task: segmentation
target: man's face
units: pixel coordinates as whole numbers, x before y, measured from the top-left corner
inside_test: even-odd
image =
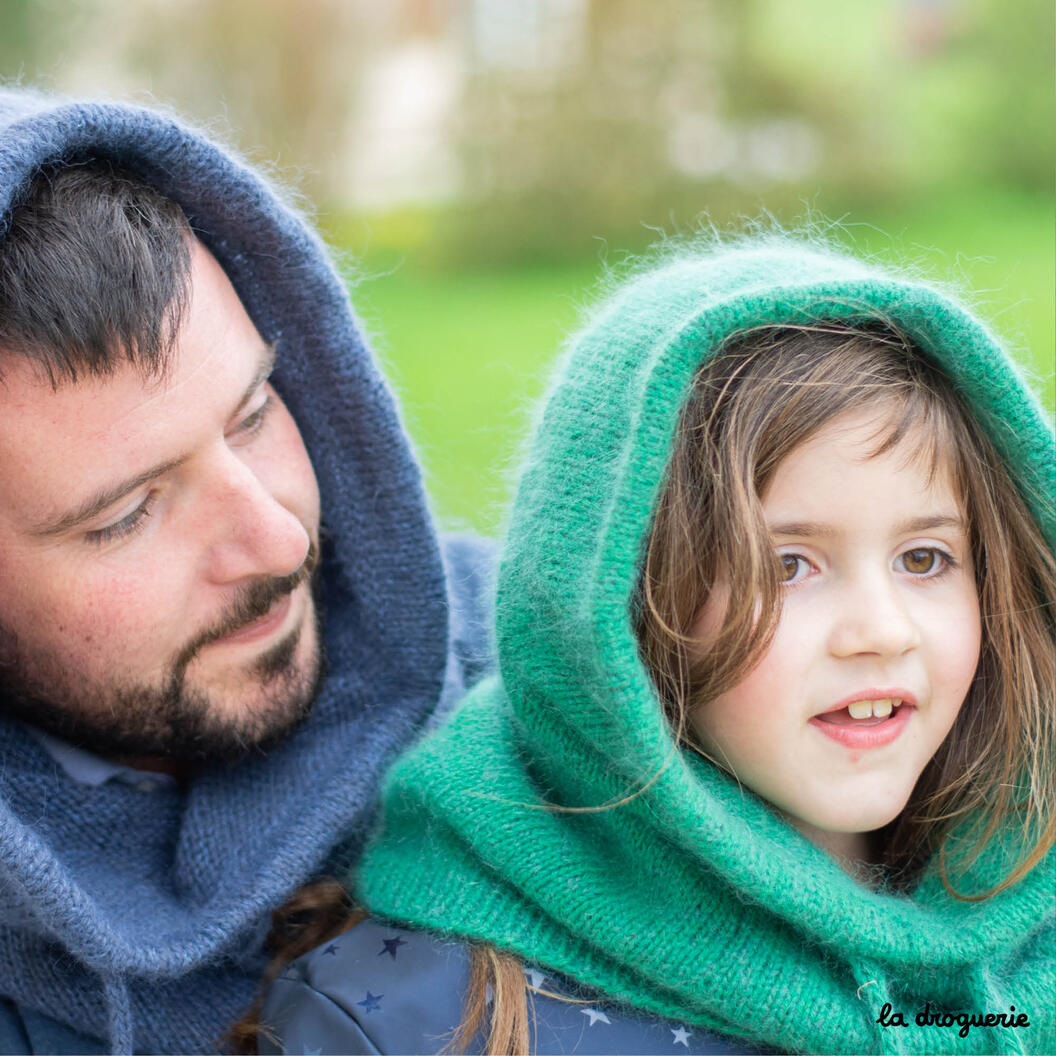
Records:
[[[317,560],[319,497],[315,476],[296,424],[267,381],[273,358],[216,260],[197,242],[193,244],[189,302],[166,375],[158,381],[124,365],[109,379],[86,378],[54,390],[28,363],[8,360],[0,387],[0,709],[104,753],[183,759],[229,757],[284,734],[308,712],[321,674],[320,641],[310,575]]]

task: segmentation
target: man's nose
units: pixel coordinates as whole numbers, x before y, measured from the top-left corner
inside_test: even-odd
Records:
[[[847,582],[842,588],[838,599],[833,599],[833,616],[829,644],[830,652],[835,656],[873,655],[885,659],[897,657],[917,647],[921,640],[919,628],[897,585],[888,574],[879,573]]]
[[[250,467],[236,458],[227,460],[222,478],[215,483],[208,501],[212,507],[213,518],[209,529],[210,543],[207,556],[209,578],[218,583],[234,583],[248,578],[281,577],[296,571],[306,559],[310,545],[310,534],[297,516],[276,497]]]

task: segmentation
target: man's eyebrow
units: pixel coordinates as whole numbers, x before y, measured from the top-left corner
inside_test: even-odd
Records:
[[[941,514],[908,519],[895,526],[895,534],[903,534],[950,527],[961,530],[965,528],[964,520],[959,516]],[[816,522],[787,522],[768,526],[771,535],[804,538],[826,538],[838,534],[833,526]]]
[[[134,477],[101,491],[90,497],[78,506],[54,519],[29,529],[31,535],[44,537],[60,535],[81,523],[91,519],[142,485],[174,468],[182,462],[183,458],[177,458],[154,466]]]
[[[245,407],[262,384],[267,381],[274,369],[276,360],[277,350],[275,341],[268,343],[262,347],[262,358],[258,367],[238,404],[232,413],[231,417],[237,416]]]
[[[174,469],[184,461],[187,456],[180,456],[155,465],[132,477],[97,492],[71,510],[29,529],[31,535],[45,537],[60,535],[98,515],[115,503],[144,484]],[[274,368],[276,356],[276,344],[272,342],[262,347],[262,358],[250,382],[230,416],[235,417],[242,411],[262,384],[267,380]]]

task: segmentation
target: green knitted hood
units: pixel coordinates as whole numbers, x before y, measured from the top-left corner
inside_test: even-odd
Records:
[[[1053,440],[1040,408],[990,333],[963,308],[935,289],[805,245],[777,239],[687,254],[629,283],[609,301],[567,352],[538,426],[517,492],[499,578],[497,622],[501,677],[477,687],[448,725],[402,758],[386,783],[381,826],[362,863],[357,893],[376,915],[491,943],[641,1008],[776,1048],[815,1052],[1056,1052],[1053,853],[1020,882],[982,903],[957,901],[930,871],[911,897],[876,893],[860,886],[759,800],[697,755],[677,749],[636,648],[629,603],[683,402],[697,368],[732,332],[767,324],[884,318],[892,320],[950,375],[995,440],[1052,544],[1055,528],[1041,498],[1053,494]],[[1030,1028],[922,1028],[912,1022],[926,1004],[953,1012],[1028,1012]],[[968,882],[999,878],[1006,863],[996,844],[980,858]],[[876,1021],[886,1001],[911,1025],[882,1028]]]

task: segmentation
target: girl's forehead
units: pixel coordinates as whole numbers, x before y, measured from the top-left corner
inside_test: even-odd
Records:
[[[962,505],[955,454],[949,441],[949,432],[936,415],[905,420],[903,408],[886,403],[851,409],[825,423],[780,459],[761,496],[765,506],[778,501],[813,499],[815,505],[843,506],[857,490],[853,485],[868,481],[877,487],[890,486],[893,495],[932,501],[952,500],[958,508]]]

